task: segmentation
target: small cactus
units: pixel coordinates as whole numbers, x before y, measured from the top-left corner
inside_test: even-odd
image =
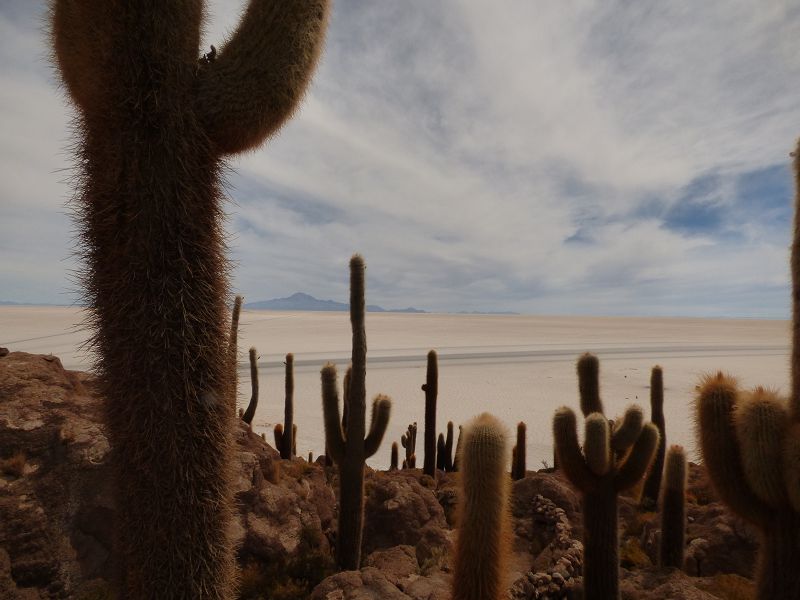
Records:
[[[585,440],[583,452],[578,444],[576,415],[569,407],[557,409],[553,422],[554,438],[560,467],[582,496],[584,535],[584,580],[585,600],[614,600],[619,598],[619,553],[617,501],[618,493],[632,487],[642,479],[653,458],[658,442],[658,429],[652,424],[643,425],[642,410],[634,405],[627,410],[621,423],[614,430],[603,414],[599,393],[599,363],[594,355],[584,354],[577,363],[581,404],[585,419]]]
[[[406,433],[401,436],[401,444],[405,450],[405,458],[403,462],[403,469],[412,469],[416,468],[416,456],[415,452],[417,433],[417,424],[416,422],[409,425]]]
[[[665,419],[663,409],[664,392],[663,381],[663,372],[660,366],[654,366],[651,372],[650,387],[651,421],[659,430],[660,437],[656,456],[644,485],[640,505],[644,510],[657,511],[665,459],[666,441]]]
[[[661,515],[661,534],[659,560],[660,565],[666,567],[682,568],[684,559],[686,519],[686,498],[687,462],[684,450],[681,446],[672,445],[666,455]]]
[[[398,446],[397,442],[393,442],[391,448],[390,471],[398,470],[398,459],[399,457]]]
[[[517,442],[514,449],[512,468],[512,478],[514,481],[522,479],[525,477],[526,469],[526,424],[523,422],[519,422],[517,426]]]
[[[445,470],[449,472],[454,471],[453,454],[453,435],[454,429],[452,421],[448,421],[447,426],[445,444]]]
[[[425,393],[425,406],[424,459],[423,472],[428,475],[433,476],[434,470],[437,466],[437,449],[436,416],[438,389],[438,365],[437,354],[435,350],[429,350],[427,358],[426,383],[421,388]]]
[[[462,425],[459,425],[459,432],[458,439],[456,444],[455,455],[453,461],[453,471],[458,473],[459,469],[461,443],[462,439],[462,432],[463,428]]]
[[[252,426],[252,422],[257,408],[259,393],[259,380],[257,362],[257,351],[255,347],[251,347],[249,351],[249,357],[251,380],[251,398],[246,410],[241,416],[242,420],[247,424]]]
[[[437,441],[436,465],[436,469],[444,472],[446,470],[445,451],[445,440],[444,436],[441,432],[438,436]]]
[[[379,395],[373,401],[369,432],[365,431],[366,395],[365,381],[366,373],[365,293],[364,262],[360,255],[354,255],[350,262],[350,317],[352,329],[352,373],[348,387],[348,417],[345,434],[342,427],[339,405],[336,369],[331,363],[323,367],[321,374],[323,411],[327,449],[339,469],[339,510],[337,562],[343,570],[357,570],[360,566],[364,500],[363,496],[365,460],[378,450],[389,422],[391,402],[387,396]]]
[[[508,505],[510,482],[507,470],[508,458],[507,434],[503,425],[492,415],[483,413],[465,426],[460,457],[461,470],[458,516],[458,532],[453,563],[452,600],[502,600],[507,592],[504,579],[508,571],[508,559],[511,548],[511,533],[509,509]]]

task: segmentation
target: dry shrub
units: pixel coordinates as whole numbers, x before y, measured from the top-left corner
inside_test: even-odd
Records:
[[[638,539],[634,538],[629,538],[621,545],[620,552],[620,562],[621,566],[627,569],[640,568],[652,566],[652,562],[648,556],[640,546]]]
[[[0,459],[0,472],[6,475],[10,475],[18,478],[23,475],[26,462],[26,458],[24,453],[20,451],[16,451],[10,458],[4,459]]]

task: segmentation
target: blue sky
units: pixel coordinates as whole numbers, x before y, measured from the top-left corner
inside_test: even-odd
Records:
[[[431,310],[508,310],[526,313],[789,317],[788,265],[793,187],[788,157],[800,132],[800,96],[792,87],[800,78],[800,5],[790,1],[559,2],[339,1],[335,3],[326,50],[314,82],[296,118],[262,149],[231,160],[227,231],[235,265],[233,288],[253,301],[304,291],[322,298],[346,300],[347,258],[357,250],[368,259],[368,302],[388,306],[415,306]],[[0,6],[0,301],[70,303],[75,297],[72,227],[69,220],[71,114],[48,64],[44,4],[13,0]],[[213,1],[203,52],[235,26],[241,3]]]

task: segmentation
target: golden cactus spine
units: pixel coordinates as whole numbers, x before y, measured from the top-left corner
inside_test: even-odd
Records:
[[[331,364],[326,365],[321,371],[323,411],[327,449],[339,469],[339,509],[337,559],[340,568],[347,570],[359,569],[360,565],[364,500],[363,496],[365,460],[378,450],[389,422],[391,402],[387,396],[379,395],[373,400],[370,427],[367,433],[365,424],[366,408],[366,355],[367,349],[365,325],[365,265],[361,255],[354,255],[350,262],[350,316],[352,331],[352,372],[348,387],[346,435],[343,430],[339,405],[336,368]]]
[[[492,415],[484,413],[466,425],[463,431],[463,441],[459,459],[461,470],[461,484],[458,513],[458,529],[453,567],[452,590],[452,600],[501,600],[507,592],[505,577],[508,571],[508,558],[510,553],[511,533],[508,501],[509,497],[510,481],[507,470],[508,460],[507,434],[503,425]]]
[[[582,495],[584,535],[584,588],[585,600],[614,600],[619,598],[619,553],[617,500],[619,492],[632,487],[642,479],[654,456],[659,436],[657,428],[651,423],[644,425],[641,408],[633,406],[627,410],[621,423],[612,430],[609,422],[602,413],[599,391],[599,363],[594,355],[586,354],[579,358],[577,366],[581,404],[585,419],[585,443],[582,451],[578,441],[576,415],[569,407],[557,409],[553,422],[554,437],[559,466]]]
[[[234,553],[229,535],[232,504],[230,478],[232,420],[237,412],[231,404],[232,374],[226,355],[228,336],[226,329],[227,262],[223,253],[221,176],[224,156],[256,148],[291,116],[304,92],[321,50],[328,13],[328,0],[306,0],[289,3],[250,0],[234,32],[212,60],[198,61],[205,2],[151,2],[52,0],[51,19],[55,61],[68,96],[77,109],[78,163],[76,210],[83,250],[85,295],[91,312],[93,340],[112,456],[117,514],[118,556],[125,556],[119,591],[132,598],[231,598],[235,588]]]

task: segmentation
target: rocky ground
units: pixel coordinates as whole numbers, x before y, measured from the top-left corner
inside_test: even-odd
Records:
[[[336,541],[336,470],[301,460],[281,461],[274,449],[241,422],[237,423],[237,461],[235,491],[239,516],[233,533],[239,542],[238,558],[241,569],[241,598],[339,600],[448,600],[457,475],[440,473],[433,479],[416,470],[381,472],[367,470],[363,569],[336,574],[332,556]],[[113,598],[109,585],[115,566],[112,548],[114,509],[109,487],[108,442],[101,425],[102,409],[89,374],[64,370],[57,357],[0,351],[0,599],[70,598],[89,599]],[[621,498],[620,515],[623,599],[712,599],[741,600],[754,597],[751,579],[756,543],[752,529],[731,515],[716,498],[700,466],[690,466],[687,549],[684,570],[665,570],[653,566],[660,533],[657,514],[639,512],[633,499]],[[530,472],[513,487],[514,551],[509,569],[509,599],[581,598],[581,513],[579,497],[558,474]]]

